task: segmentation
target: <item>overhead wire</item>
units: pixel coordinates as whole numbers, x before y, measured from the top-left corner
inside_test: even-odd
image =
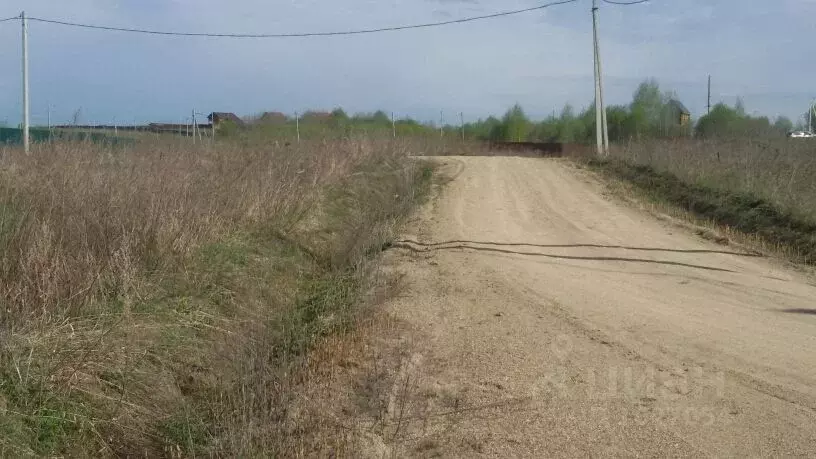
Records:
[[[319,32],[248,34],[242,33],[203,33],[166,31],[87,24],[58,20],[35,17],[29,17],[28,20],[44,23],[87,29],[133,33],[168,36],[197,37],[232,38],[287,38],[356,35],[413,29],[429,28],[470,22],[526,13],[565,4],[573,3],[580,0],[560,0],[528,8],[507,11],[444,21],[397,26],[341,31]]]
[[[606,0],[602,0],[606,3],[614,5],[620,5],[624,6],[641,4],[649,2],[651,0],[638,0],[626,1]]]

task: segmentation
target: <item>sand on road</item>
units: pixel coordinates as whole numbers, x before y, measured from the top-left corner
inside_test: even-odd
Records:
[[[368,443],[371,455],[414,456],[724,456],[816,455],[816,288],[807,274],[740,249],[710,242],[605,193],[604,186],[590,173],[564,160],[504,157],[439,157],[441,173],[451,177],[386,255],[385,264],[404,275],[405,291],[387,304],[387,313],[408,326],[385,338],[403,349],[387,409],[391,433]]]

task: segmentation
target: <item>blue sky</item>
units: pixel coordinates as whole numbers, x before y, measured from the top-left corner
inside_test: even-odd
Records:
[[[80,108],[82,123],[180,121],[192,111],[233,111],[242,115],[266,110],[287,112],[342,106],[351,112],[381,109],[425,120],[438,120],[441,109],[450,123],[463,111],[467,120],[500,113],[517,101],[534,117],[543,117],[569,103],[581,109],[593,98],[590,0],[581,1],[527,14],[439,28],[345,37],[250,40],[160,37],[74,29],[41,23],[30,23],[32,112],[36,123],[45,123],[50,103],[55,122],[66,122]],[[674,90],[696,117],[704,111],[707,74],[713,77],[713,100],[732,103],[741,95],[749,112],[797,117],[816,94],[816,20],[816,0],[655,0],[643,5],[624,7],[602,4],[600,23],[607,103],[627,103],[640,80],[656,77],[664,90]],[[29,16],[115,26],[198,32],[266,33],[340,30],[435,21],[534,6],[542,2],[527,0],[231,0],[6,0],[0,8],[0,17],[10,17],[25,9]],[[20,119],[20,43],[19,22],[0,23],[0,87],[0,120],[16,125]]]

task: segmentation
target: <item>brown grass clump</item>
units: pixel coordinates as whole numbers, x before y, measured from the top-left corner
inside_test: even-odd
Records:
[[[393,228],[422,194],[430,170],[405,156],[416,149],[409,141],[345,140],[278,145],[243,140],[193,147],[166,140],[109,148],[86,143],[39,144],[29,157],[14,149],[1,150],[0,168],[0,455],[160,456],[281,454],[287,446],[284,438],[298,435],[285,422],[291,384],[297,384],[298,364],[314,339],[347,328],[355,319],[371,266],[368,260],[391,238]]]

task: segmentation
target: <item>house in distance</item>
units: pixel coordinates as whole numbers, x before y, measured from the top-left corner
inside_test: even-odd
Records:
[[[226,122],[234,124],[237,127],[244,127],[245,125],[243,120],[233,113],[227,112],[212,112],[207,118],[210,123],[217,129],[221,125]]]

